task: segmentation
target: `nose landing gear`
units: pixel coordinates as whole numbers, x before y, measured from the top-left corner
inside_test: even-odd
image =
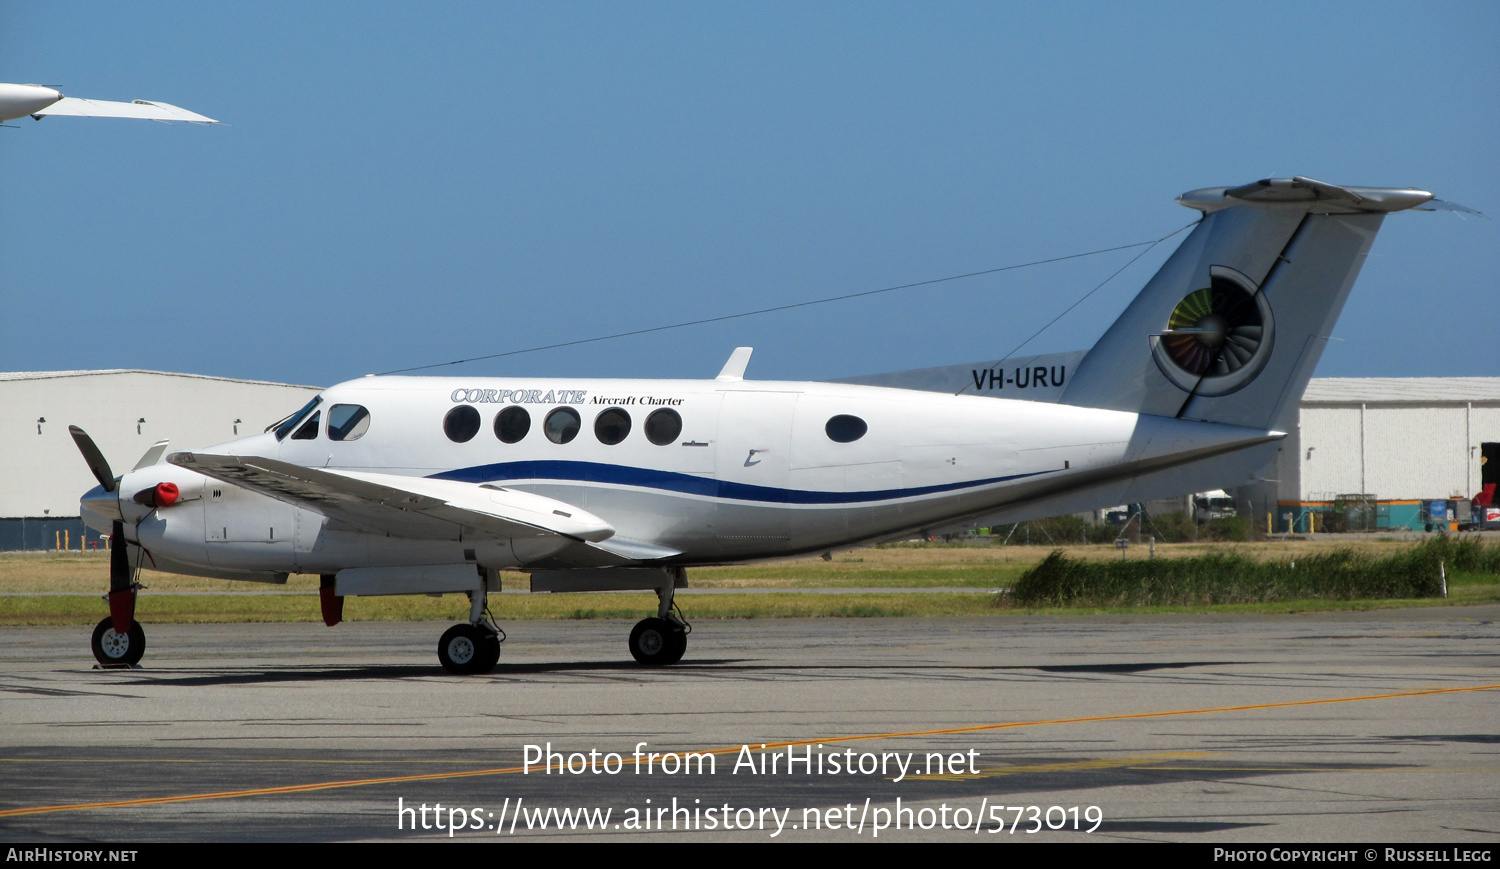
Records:
[[[146,646],[144,632],[139,622],[132,619],[128,631],[124,633],[116,633],[113,617],[105,617],[96,627],[93,632],[91,645],[94,656],[102,667],[134,666],[142,659]]]
[[[100,666],[105,668],[134,666],[142,659],[146,646],[144,631],[134,617],[137,590],[142,587],[134,579],[135,570],[124,534],[124,522],[114,521],[110,538],[110,591],[107,597],[112,614],[98,623],[92,635],[91,649]]]

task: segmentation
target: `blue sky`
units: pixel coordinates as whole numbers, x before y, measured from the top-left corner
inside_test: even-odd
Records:
[[[311,384],[899,284],[1157,238],[1194,219],[1171,199],[1187,190],[1299,173],[1335,183],[1419,187],[1496,216],[1500,205],[1500,4],[906,3],[600,4],[129,4],[12,2],[0,7],[0,81],[47,83],[78,97],[164,100],[225,121],[220,128],[67,118],[13,121],[0,138],[0,370],[136,367]],[[1130,251],[833,305],[443,369],[437,373],[712,377],[735,345],[756,346],[750,377],[811,380],[999,357],[1124,264]],[[1318,376],[1498,376],[1500,222],[1412,212],[1388,220],[1318,370]],[[1045,351],[1087,348],[1170,250],[1156,249],[1028,347]]]

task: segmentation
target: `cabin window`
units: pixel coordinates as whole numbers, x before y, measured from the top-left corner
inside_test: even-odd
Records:
[[[459,405],[449,411],[444,420],[443,427],[445,433],[450,440],[459,443],[467,442],[475,436],[481,427],[481,420],[479,412],[473,407],[469,405]]]
[[[501,411],[496,417],[494,423],[494,430],[496,437],[504,443],[511,444],[521,441],[529,432],[531,421],[529,413],[524,408],[517,406],[510,406]]]
[[[856,416],[840,414],[833,417],[826,423],[825,430],[828,437],[835,442],[844,443],[850,443],[861,438],[867,433],[868,427],[865,421]]]
[[[267,427],[267,431],[274,429],[277,441],[283,441],[294,429],[300,420],[323,400],[320,396],[316,396],[304,406],[292,414]]]
[[[357,405],[343,404],[331,406],[328,433],[330,440],[337,441],[356,441],[368,431],[371,416],[365,407]]]
[[[317,438],[318,434],[321,412],[316,412],[311,416],[296,431],[291,437],[292,440],[312,440]]]
[[[667,445],[673,443],[682,432],[682,421],[680,416],[675,410],[663,408],[655,411],[648,417],[645,423],[645,431],[647,439],[655,445]]]
[[[549,413],[544,422],[544,431],[547,438],[554,443],[561,444],[567,444],[576,437],[581,427],[581,419],[577,411],[569,407],[559,407]]]
[[[627,412],[617,406],[607,409],[596,416],[594,427],[596,436],[601,443],[608,445],[615,445],[623,441],[628,435],[631,429],[631,420]]]

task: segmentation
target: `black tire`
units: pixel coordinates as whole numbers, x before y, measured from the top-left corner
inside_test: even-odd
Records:
[[[680,626],[673,623],[671,637],[672,644],[670,658],[665,663],[670,664],[674,664],[680,661],[684,655],[687,647],[687,632]]]
[[[136,665],[142,658],[147,647],[144,632],[139,622],[133,620],[129,632],[123,635],[115,633],[112,618],[106,617],[95,628],[92,636],[91,647],[96,660],[103,666]]]
[[[460,624],[452,627],[443,634],[438,645],[438,657],[444,669],[453,674],[473,674],[487,671],[488,667],[481,669],[487,657],[486,653],[485,632],[469,624]]]
[[[482,656],[473,672],[479,674],[490,673],[498,663],[501,655],[500,640],[497,634],[487,629],[481,629],[482,637],[482,644],[481,648]]]
[[[686,651],[686,634],[680,626],[666,620],[655,618],[647,618],[638,623],[631,632],[629,643],[632,656],[641,664],[649,666],[663,666],[678,662]]]

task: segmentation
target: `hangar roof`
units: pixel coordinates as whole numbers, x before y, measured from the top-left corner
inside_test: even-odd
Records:
[[[1468,377],[1446,378],[1427,377],[1423,378],[1318,378],[1310,381],[1302,400],[1301,405],[1340,404],[1393,404],[1416,405],[1480,403],[1500,403],[1500,377]]]
[[[286,384],[264,381],[185,373],[167,372],[139,369],[104,369],[102,370],[76,370],[13,372],[0,372],[0,381],[33,380],[72,377],[90,377],[108,375],[139,374],[249,384],[280,386],[300,386],[293,384]],[[308,386],[298,388],[321,388]]]
[[[1310,381],[1301,404],[1446,404],[1476,402],[1500,402],[1500,377],[1412,378],[1315,378]],[[8,381],[129,374],[141,374],[247,384],[299,387],[298,385],[246,379],[138,369],[106,369],[20,372],[0,372],[0,381]],[[320,388],[313,385],[299,388]]]

